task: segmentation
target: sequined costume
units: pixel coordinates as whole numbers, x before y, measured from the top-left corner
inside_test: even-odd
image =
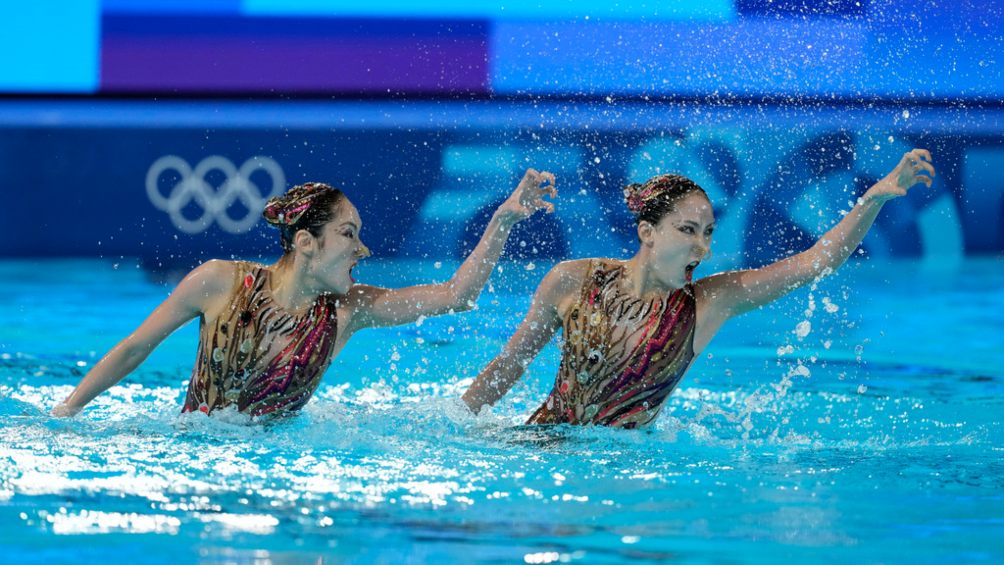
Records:
[[[320,295],[307,311],[300,315],[291,314],[276,303],[271,291],[269,270],[258,264],[239,262],[231,301],[213,324],[201,324],[198,352],[183,411],[188,412],[198,410],[206,412],[233,405],[241,412],[254,416],[278,415],[296,411],[303,407],[316,389],[330,361],[338,328],[335,301],[330,295]]]
[[[696,305],[692,286],[688,285],[665,296],[643,301],[628,295],[619,284],[625,267],[592,260],[577,303],[570,308],[563,321],[564,341],[562,358],[554,388],[544,403],[528,420],[527,424],[596,424],[632,428],[647,424],[654,419],[694,358],[693,341],[696,322]]]

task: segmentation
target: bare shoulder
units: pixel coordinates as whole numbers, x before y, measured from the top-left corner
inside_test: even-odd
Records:
[[[736,298],[742,286],[742,271],[727,271],[702,278],[693,284],[697,315],[697,326],[694,341],[695,352],[701,352],[726,321],[736,314]]]
[[[221,260],[210,260],[193,269],[178,285],[174,293],[191,311],[203,314],[209,319],[214,319],[228,302],[235,287],[239,276],[243,271],[241,262]]]
[[[354,308],[372,303],[378,297],[389,290],[386,288],[363,284],[354,284],[346,294],[337,298],[339,305],[343,307]]]
[[[386,293],[389,289],[381,287],[363,284],[354,284],[345,294],[336,297],[336,303],[339,313],[339,318],[342,329],[342,334],[346,338],[362,327],[369,326],[365,322],[379,297]]]
[[[545,303],[553,306],[559,315],[563,316],[568,307],[578,296],[584,282],[589,273],[592,259],[579,259],[560,262],[551,269],[541,282],[538,288],[536,296]]]
[[[728,294],[736,291],[742,284],[743,271],[724,271],[700,279],[693,284],[695,295],[698,301],[710,304],[718,301],[723,298]]]
[[[541,288],[546,289],[564,294],[568,292],[573,292],[578,290],[588,275],[591,259],[578,259],[576,260],[562,261],[555,265],[544,278],[541,283]]]
[[[215,294],[229,291],[233,285],[241,269],[241,263],[235,261],[219,260],[214,259],[206,262],[193,269],[181,283],[198,287],[208,294]]]

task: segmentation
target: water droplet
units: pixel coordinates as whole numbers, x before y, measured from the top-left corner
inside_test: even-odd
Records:
[[[798,324],[794,332],[799,339],[805,338],[811,331],[811,324],[808,320],[804,320]]]

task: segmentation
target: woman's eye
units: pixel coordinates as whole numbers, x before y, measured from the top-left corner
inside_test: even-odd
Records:
[[[689,233],[694,233],[693,227],[689,226],[683,226],[679,228],[681,232],[691,234]]]
[[[349,231],[345,231],[347,232],[343,232],[343,235],[348,238],[350,239],[354,239],[355,236],[353,232]]]

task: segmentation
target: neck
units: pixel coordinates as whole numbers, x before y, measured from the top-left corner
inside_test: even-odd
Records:
[[[657,278],[650,254],[646,248],[642,247],[631,259],[625,262],[626,289],[634,296],[641,298],[650,298],[663,295],[678,289],[663,282]]]
[[[271,287],[273,298],[280,306],[291,312],[299,312],[308,309],[321,293],[311,282],[305,264],[294,256],[289,255],[283,257],[272,266]]]

